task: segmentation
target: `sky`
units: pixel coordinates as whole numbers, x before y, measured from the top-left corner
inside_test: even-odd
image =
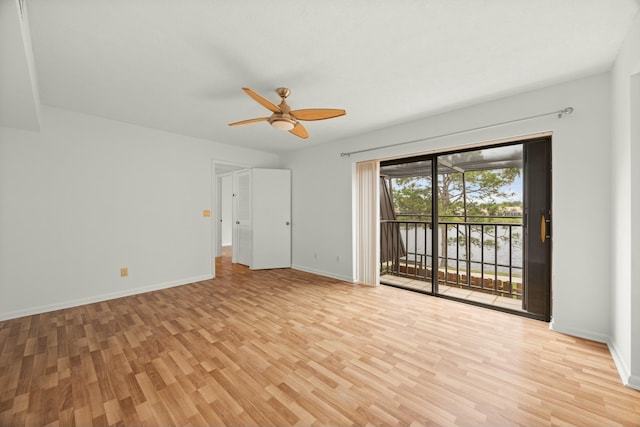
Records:
[[[522,178],[521,176],[517,176],[513,183],[509,186],[509,191],[514,192],[516,196],[512,199],[510,201],[514,200],[517,201],[522,201],[523,199],[523,191]]]

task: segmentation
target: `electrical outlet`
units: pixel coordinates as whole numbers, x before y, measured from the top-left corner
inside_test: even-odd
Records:
[[[127,277],[128,275],[128,267],[124,267],[120,269],[120,273],[121,277]]]

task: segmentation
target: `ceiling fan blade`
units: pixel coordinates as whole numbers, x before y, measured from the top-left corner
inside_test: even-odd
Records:
[[[289,130],[289,132],[299,137],[304,139],[308,138],[308,134],[306,128],[305,130],[304,126],[299,123],[297,123],[294,127],[293,129]]]
[[[260,122],[269,120],[268,119],[268,117],[265,117],[261,118],[257,118],[245,120],[228,124],[228,126],[235,126],[248,124]]]
[[[299,110],[295,110],[290,112],[290,114],[299,120],[311,121],[316,120],[321,120],[328,119],[341,116],[346,115],[346,111],[342,109],[301,109]]]
[[[242,88],[243,91],[257,102],[269,110],[274,113],[282,113],[281,109],[277,106],[261,96],[252,90],[248,88]]]

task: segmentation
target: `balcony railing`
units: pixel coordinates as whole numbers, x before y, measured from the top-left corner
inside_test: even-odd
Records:
[[[397,219],[381,221],[381,258],[380,269],[381,275],[393,275],[432,283],[434,271],[437,271],[438,285],[457,287],[520,299],[523,293],[522,235],[523,227],[519,218],[509,217],[476,216],[464,221],[451,220],[447,221],[440,220],[438,226],[438,249],[437,266],[434,267],[432,244],[433,235],[431,221]],[[411,218],[421,218],[416,215],[405,215]]]

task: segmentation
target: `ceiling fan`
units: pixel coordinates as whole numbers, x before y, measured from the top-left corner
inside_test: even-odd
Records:
[[[231,123],[228,126],[236,126],[265,121],[272,125],[276,129],[288,131],[293,134],[301,138],[308,138],[307,130],[298,121],[311,121],[328,119],[345,115],[346,111],[342,109],[309,109],[291,110],[289,105],[287,104],[286,99],[290,94],[289,88],[280,87],[275,91],[281,98],[281,102],[277,106],[248,88],[242,88],[243,91],[257,102],[272,112],[272,116],[252,119]]]

